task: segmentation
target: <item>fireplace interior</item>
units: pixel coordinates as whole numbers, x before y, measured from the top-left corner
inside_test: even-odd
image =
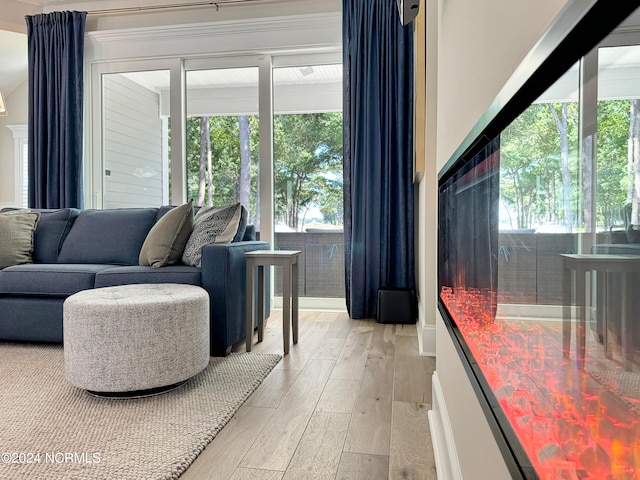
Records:
[[[523,82],[512,103],[497,111],[449,162],[439,177],[438,281],[439,308],[460,355],[466,365],[495,436],[499,438],[513,478],[640,480],[640,30],[628,24],[624,29],[612,30],[613,26],[599,26],[600,43],[550,50],[553,66],[543,64],[532,76],[537,82]]]

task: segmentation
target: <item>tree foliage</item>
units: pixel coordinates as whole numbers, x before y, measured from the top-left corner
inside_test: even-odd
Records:
[[[342,113],[315,113],[310,114],[278,115],[274,117],[274,188],[276,221],[297,229],[299,220],[310,207],[315,207],[321,212],[326,223],[342,224]],[[187,185],[189,198],[197,199],[199,204],[218,205],[240,202],[248,209],[251,223],[259,223],[258,160],[259,153],[258,116],[212,116],[208,117],[188,117],[186,126],[187,148]]]
[[[579,158],[579,107],[577,103],[533,104],[507,127],[501,134],[501,200],[505,212],[512,216],[511,228],[535,228],[549,223],[563,226],[568,233],[574,228],[584,228],[591,223],[590,215],[595,215],[595,227],[600,230],[626,226],[629,222],[636,223],[640,220],[640,103],[635,100],[604,100],[598,102],[595,176],[588,168],[587,159],[582,165]],[[590,195],[595,189],[595,211],[590,211]],[[592,178],[597,180],[593,189]]]
[[[629,135],[630,113],[629,101],[625,100],[614,100],[598,102],[597,172],[596,211],[598,224],[605,228],[625,224],[624,211],[627,200],[629,180],[627,173],[627,156]]]
[[[298,224],[301,214],[312,205],[318,206],[327,222],[335,224],[342,215],[342,175],[342,113],[314,113],[312,114],[301,114],[279,115],[274,118],[274,163],[276,220],[285,224],[294,229],[298,229]]]
[[[531,228],[536,225],[551,224],[565,224],[565,219],[569,218],[573,222],[575,205],[578,140],[577,124],[578,106],[572,103],[564,106],[560,104],[533,104],[511,123],[501,134],[501,199],[507,210],[515,212],[515,221],[511,221],[512,228]],[[563,139],[558,126],[558,120],[566,120],[566,157],[563,157]],[[565,179],[568,184],[563,184],[563,160],[566,168]],[[563,193],[568,193],[568,200]],[[573,210],[566,211],[567,207]]]

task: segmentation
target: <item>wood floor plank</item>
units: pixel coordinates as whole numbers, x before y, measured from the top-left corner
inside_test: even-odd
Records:
[[[329,325],[323,322],[313,322],[299,339],[298,344],[291,344],[289,354],[283,356],[283,360],[278,363],[274,369],[286,369],[301,370],[311,358],[313,358],[316,351],[324,341]]]
[[[226,480],[230,478],[249,448],[273,414],[275,409],[242,406],[214,439],[195,460],[192,464],[181,476],[181,480],[199,480],[205,478],[209,480]]]
[[[356,380],[341,380],[329,379],[327,383],[320,399],[316,407],[316,411],[323,412],[346,413],[351,414],[359,391],[360,382]]]
[[[244,405],[271,408],[277,408],[282,400],[287,394],[297,378],[300,372],[299,370],[276,370],[274,369],[267,377],[250,397]]]
[[[324,478],[328,480],[434,479],[435,471],[429,430],[422,416],[430,402],[431,375],[435,367],[435,359],[419,356],[415,326],[379,324],[374,320],[351,320],[346,313],[300,311],[300,343],[294,348],[286,369],[275,368],[225,427],[182,476],[180,480],[282,480],[285,474],[290,478]],[[263,342],[253,344],[253,352],[282,353],[282,311],[274,308],[265,329]],[[320,427],[323,420],[335,415],[351,418],[340,448],[340,440],[332,440],[339,427]],[[331,459],[325,462],[335,466],[335,449],[340,452],[339,464],[326,475],[314,477],[316,455]],[[244,341],[234,345],[234,351],[244,352]],[[425,403],[401,401],[409,398],[423,398]]]
[[[346,339],[348,337],[355,322],[350,318],[346,312],[342,313],[338,313],[334,319],[332,323],[328,332],[328,338],[342,338]]]
[[[257,342],[257,332],[253,333],[253,341],[252,352],[273,353],[283,354],[284,345],[283,340],[282,309],[272,309],[264,330],[263,342]],[[318,323],[314,320],[319,316],[319,312],[306,312],[302,311],[299,317],[299,334],[300,338],[304,338],[307,331]]]
[[[312,358],[317,359],[325,359],[337,361],[342,351],[346,341],[346,338],[334,337],[330,337],[328,331],[323,341],[318,347],[314,353]]]
[[[344,450],[348,452],[382,455],[388,455],[389,451],[392,410],[394,364],[394,356],[369,355],[364,371],[358,396],[355,404]]]
[[[347,414],[323,412],[315,412],[310,420],[306,430],[286,471],[283,480],[322,480],[335,478],[339,465],[343,446],[351,415]]]
[[[231,480],[281,480],[284,474],[284,472],[241,468],[236,470],[236,471],[230,479]]]
[[[354,326],[346,341],[339,358],[331,375],[331,379],[354,380],[359,380],[362,376],[367,360],[368,353],[373,336],[373,328],[369,327],[365,328]]]
[[[408,336],[396,337],[396,349],[394,383],[394,400],[399,401],[419,403],[431,403],[431,381],[432,375],[435,370],[435,359],[431,357],[419,356],[418,351],[417,338]]]
[[[249,468],[284,471],[288,465],[295,451],[324,388],[335,362],[326,360],[310,360],[305,367],[299,374],[295,382],[241,462],[240,466]]]
[[[371,344],[369,351],[370,354],[389,355],[394,355],[396,347],[395,346],[396,340],[395,329],[395,325],[374,323],[374,331]]]
[[[405,402],[393,402],[393,409],[392,426],[389,465],[389,480],[402,480],[406,479],[417,480],[437,480],[427,413],[430,406],[425,404]]]
[[[389,456],[362,454],[343,452],[338,471],[336,476],[336,480],[387,480],[389,472]]]

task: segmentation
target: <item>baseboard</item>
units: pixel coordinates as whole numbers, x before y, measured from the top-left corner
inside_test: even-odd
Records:
[[[423,325],[418,327],[418,331],[419,353],[422,356],[427,356],[436,357],[436,325]]]
[[[299,297],[299,309],[303,310],[318,311],[346,312],[346,304],[344,298],[330,298],[308,297]],[[281,296],[275,296],[272,303],[274,308],[282,308],[283,300]]]
[[[539,320],[552,321],[558,321],[562,319],[562,305],[542,305],[520,304],[498,304],[496,314],[496,318],[500,320],[507,320],[512,319],[541,321]]]
[[[449,464],[448,453],[446,447],[446,443],[444,440],[444,433],[441,420],[437,412],[433,410],[428,410],[428,417],[435,463],[436,467],[437,477],[440,480],[449,480],[452,478]]]
[[[438,377],[437,372],[434,372],[432,379],[432,409],[428,412],[430,427],[438,480],[462,480],[462,476],[461,469],[458,458],[453,433],[442,389]]]
[[[496,315],[497,320],[507,321],[512,319],[522,321],[538,321],[561,322],[563,317],[563,305],[542,305],[520,304],[498,304]],[[580,315],[580,307],[575,306],[571,306],[571,312],[573,316]],[[591,314],[595,314],[595,308],[587,307],[587,313]]]

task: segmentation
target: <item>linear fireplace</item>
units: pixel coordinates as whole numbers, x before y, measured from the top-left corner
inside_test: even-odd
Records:
[[[560,39],[550,33],[544,59],[512,95],[491,110],[439,174],[438,267],[439,308],[513,478],[539,479],[640,479],[640,230],[640,40],[619,42],[607,34],[639,5],[634,1],[614,13],[602,0],[583,10],[569,34]]]

